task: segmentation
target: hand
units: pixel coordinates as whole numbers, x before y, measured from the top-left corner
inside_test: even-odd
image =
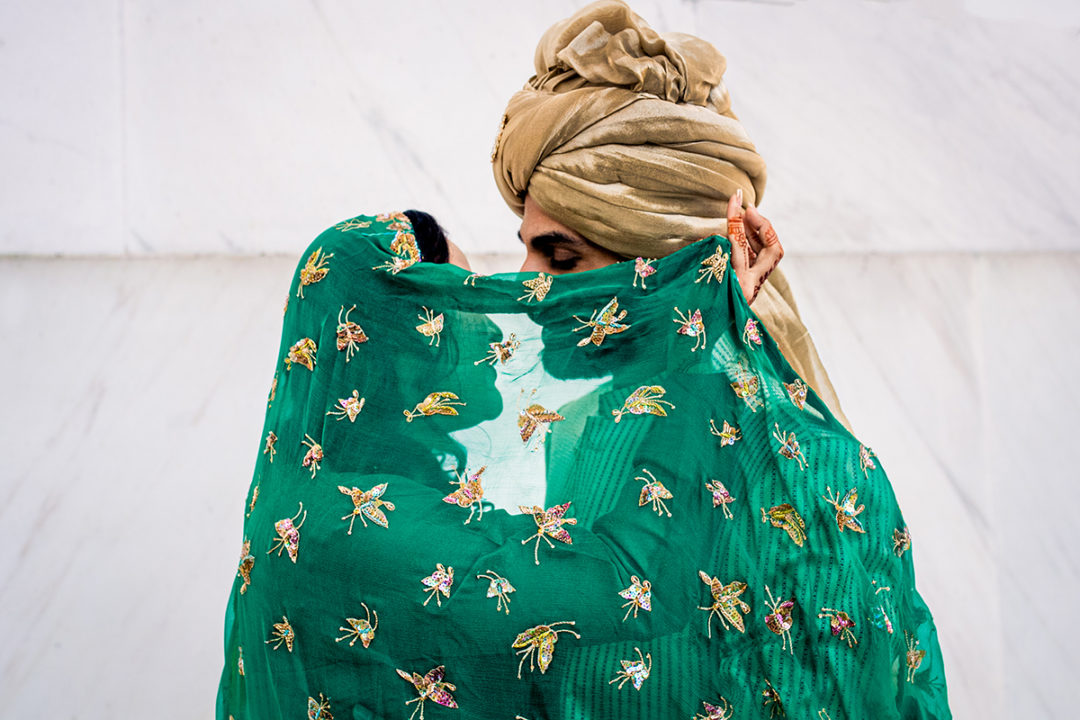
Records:
[[[743,215],[742,207],[742,189],[729,198],[727,213],[728,237],[732,244],[732,266],[748,305],[753,302],[765,281],[781,260],[784,253],[778,237],[769,220],[764,217],[751,204]]]

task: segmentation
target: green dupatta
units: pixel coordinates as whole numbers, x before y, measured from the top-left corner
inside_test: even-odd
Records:
[[[728,264],[728,240],[711,237],[666,257],[555,277],[532,274],[471,275],[458,267],[421,263],[407,217],[395,215],[351,219],[322,233],[305,254],[292,283],[258,461],[244,510],[243,553],[225,617],[225,660],[216,707],[219,720],[386,718],[604,718],[949,718],[942,662],[931,615],[915,589],[910,538],[880,461],[842,426],[789,366],[746,304]]]

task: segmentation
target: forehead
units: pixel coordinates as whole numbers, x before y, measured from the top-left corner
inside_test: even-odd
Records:
[[[572,240],[582,244],[588,244],[585,238],[575,231],[546,213],[528,194],[525,199],[525,208],[520,230],[521,238],[526,241],[537,236],[553,233],[563,235]]]

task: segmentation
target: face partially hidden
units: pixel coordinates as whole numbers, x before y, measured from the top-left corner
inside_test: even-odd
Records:
[[[609,265],[624,259],[620,256],[587,240],[578,233],[546,214],[530,196],[526,195],[523,217],[519,232],[519,238],[525,247],[526,257],[520,269],[521,272],[542,272],[554,275],[591,270]]]

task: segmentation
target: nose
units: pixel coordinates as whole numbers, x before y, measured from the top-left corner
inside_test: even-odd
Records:
[[[518,272],[541,272],[545,270],[546,266],[542,257],[535,253],[530,252],[526,252],[526,256]]]

